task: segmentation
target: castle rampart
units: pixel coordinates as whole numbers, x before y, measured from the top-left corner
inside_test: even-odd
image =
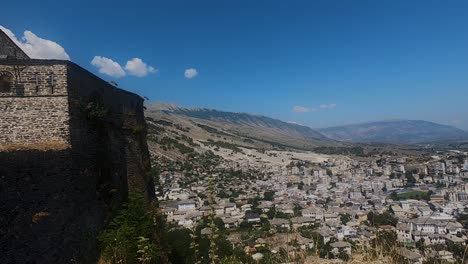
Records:
[[[2,263],[90,263],[95,259],[95,237],[104,228],[125,200],[129,189],[144,192],[148,202],[154,198],[154,184],[147,174],[150,167],[150,162],[146,141],[146,127],[143,111],[143,100],[140,96],[115,87],[70,61],[30,59],[16,46],[5,47],[1,45],[13,45],[0,30],[0,212],[0,249]]]

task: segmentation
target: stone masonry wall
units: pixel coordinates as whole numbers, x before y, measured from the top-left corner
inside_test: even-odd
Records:
[[[38,97],[33,99],[17,97],[9,98],[0,98],[0,106],[1,110],[0,119],[0,146],[13,145],[22,145],[55,143],[60,142],[67,144],[69,143],[68,108],[68,102],[67,97]]]
[[[117,174],[101,168],[104,171],[108,171],[110,182],[118,182],[122,172],[125,176],[125,184],[117,184],[121,187],[123,186],[133,189],[143,191],[148,201],[154,200],[154,184],[147,174],[150,168],[150,159],[146,141],[146,125],[143,108],[143,99],[137,95],[115,87],[91,74],[79,66],[71,64],[68,69],[69,75],[69,98],[71,123],[71,138],[74,152],[84,157],[92,153],[96,153],[104,148],[109,156],[100,154],[99,156],[103,161],[98,164],[107,164],[111,167],[125,169]],[[93,124],[84,119],[79,108],[89,103],[93,103],[105,106],[106,116],[97,124]],[[98,146],[96,150],[90,150],[89,146]]]
[[[53,60],[28,60],[19,62],[15,60],[0,60],[0,73],[7,72],[13,76],[13,90],[9,93],[0,93],[0,97],[21,96],[50,96],[67,95],[67,61]]]
[[[25,53],[1,30],[0,31],[0,55],[7,55],[7,56],[16,58],[22,60],[29,59],[29,56]]]
[[[12,89],[10,93],[0,93],[0,149],[12,145],[56,144],[58,143],[69,144],[70,139],[69,137],[67,85],[67,68],[66,63],[59,61],[48,61],[47,64],[37,64],[42,61],[30,60],[32,61],[22,62],[18,65],[13,63],[13,61],[0,61],[0,72],[6,72],[14,76],[12,85]]]
[[[80,67],[70,62],[45,61],[40,66],[40,61],[30,60],[31,71],[31,73],[43,66],[46,72],[55,66],[67,74],[65,82],[59,77],[55,93],[50,95],[45,88],[43,94],[30,93],[31,86],[25,82],[23,95],[14,94],[0,96],[0,146],[0,223],[0,263],[92,263],[96,261],[96,236],[106,226],[125,200],[129,189],[144,192],[148,202],[154,199],[154,184],[147,174],[151,166],[146,141],[146,129],[143,110],[143,100],[139,96],[114,87]],[[24,149],[4,152],[1,148],[6,142],[35,144],[47,142],[51,140],[60,140],[67,143],[69,148],[52,150]],[[97,118],[89,114],[97,106],[104,111]],[[27,74],[22,76],[22,80],[30,80]],[[46,89],[47,74],[44,83]]]
[[[78,237],[83,233],[75,219],[90,209],[83,205],[78,206],[85,197],[80,196],[84,186],[72,173],[72,162],[70,150],[54,151],[22,150],[11,152],[0,152],[0,220],[0,241],[1,263],[9,264],[20,263],[71,263],[74,254],[78,255],[80,250]]]

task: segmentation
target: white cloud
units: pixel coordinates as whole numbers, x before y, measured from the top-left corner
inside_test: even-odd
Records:
[[[150,66],[145,63],[139,58],[134,58],[126,62],[125,70],[130,74],[139,77],[143,77],[151,73],[154,73],[158,70]]]
[[[301,106],[294,106],[293,109],[294,112],[299,113],[315,112],[318,110],[314,108],[309,108]]]
[[[198,75],[198,71],[194,68],[190,68],[185,70],[184,75],[187,79],[190,79],[196,77]]]
[[[91,62],[92,65],[98,68],[100,73],[108,75],[117,78],[125,76],[126,74],[124,70],[120,65],[120,64],[108,58],[99,56],[95,56]]]
[[[294,112],[299,113],[304,113],[309,112],[308,109],[308,108],[301,106],[294,106],[293,109]]]
[[[298,122],[292,121],[287,121],[287,123],[292,124],[304,126],[304,124]]]
[[[64,48],[57,43],[53,41],[41,38],[36,35],[30,31],[24,31],[24,36],[20,39],[16,38],[15,34],[10,30],[0,25],[0,29],[6,33],[13,41],[17,45],[29,56],[34,59],[52,59],[71,60]]]
[[[321,111],[322,110],[334,108],[338,105],[334,104],[323,104],[316,108],[310,108],[302,106],[294,106],[293,108],[293,112],[300,113],[317,112]]]
[[[323,109],[327,109],[336,107],[336,104],[323,104],[319,106],[321,107],[319,108]]]
[[[117,78],[126,76],[128,74],[139,77],[143,77],[149,75],[147,74],[158,72],[154,67],[148,65],[139,58],[135,58],[128,60],[124,68],[117,62],[109,58],[104,57],[100,56],[95,56],[91,62],[92,65],[98,68],[100,73],[108,75]]]

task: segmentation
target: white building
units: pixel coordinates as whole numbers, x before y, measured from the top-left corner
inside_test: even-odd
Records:
[[[196,203],[194,201],[190,200],[182,200],[184,201],[179,201],[177,205],[179,211],[191,211],[196,209]]]

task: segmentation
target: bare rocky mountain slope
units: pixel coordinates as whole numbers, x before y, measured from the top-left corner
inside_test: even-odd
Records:
[[[179,139],[189,138],[190,141],[203,142],[203,144],[233,149],[237,147],[241,147],[261,149],[284,149],[313,150],[318,147],[330,147],[343,146],[339,142],[329,139],[318,132],[308,127],[289,123],[275,119],[263,116],[244,113],[235,113],[203,108],[186,108],[171,104],[157,103],[151,103],[146,105],[146,116],[149,120],[150,125],[156,126],[160,129],[165,126],[168,131],[178,131]]]

